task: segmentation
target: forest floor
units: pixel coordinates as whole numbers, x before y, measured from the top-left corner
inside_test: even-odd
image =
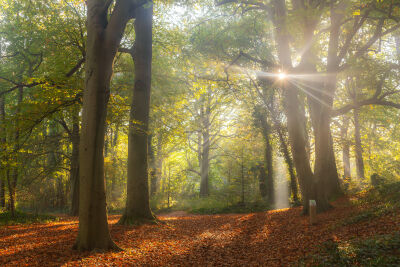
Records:
[[[109,216],[112,239],[125,250],[121,252],[93,253],[80,253],[71,249],[77,234],[78,223],[77,218],[61,216],[59,221],[45,224],[0,226],[0,266],[153,266],[298,266],[301,259],[304,265],[311,265],[309,255],[317,251],[320,245],[328,243],[340,244],[347,243],[355,238],[363,239],[378,235],[391,234],[400,231],[400,214],[397,208],[379,212],[382,206],[376,201],[359,202],[359,197],[343,197],[333,203],[335,208],[318,216],[318,224],[309,225],[308,217],[300,215],[301,209],[295,208],[248,214],[202,215],[191,215],[184,212],[177,212],[159,216],[166,224],[131,227],[115,225],[120,216]]]

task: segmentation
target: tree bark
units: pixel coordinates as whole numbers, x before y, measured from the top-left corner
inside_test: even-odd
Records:
[[[133,99],[131,107],[128,147],[128,170],[127,193],[127,199],[125,212],[119,222],[121,224],[139,224],[147,222],[153,222],[155,219],[151,211],[149,201],[148,170],[148,129],[150,106],[151,78],[152,48],[152,17],[153,11],[152,7],[139,7],[136,12],[135,31],[136,35],[134,56],[135,76]]]
[[[361,134],[359,118],[359,109],[355,109],[353,110],[354,122],[354,129],[355,149],[355,156],[356,160],[357,178],[359,179],[364,179],[365,177],[364,170],[363,151],[361,138]]]
[[[81,250],[92,250],[97,249],[102,250],[119,249],[111,239],[108,228],[104,172],[104,159],[103,152],[104,148],[105,126],[107,107],[110,91],[110,83],[113,70],[113,62],[127,23],[136,9],[136,1],[124,0],[116,1],[113,11],[108,21],[108,11],[112,1],[104,0],[87,0],[87,17],[86,72],[85,91],[84,89],[81,133],[79,153],[80,190],[79,211],[79,229],[77,239],[74,248]]]

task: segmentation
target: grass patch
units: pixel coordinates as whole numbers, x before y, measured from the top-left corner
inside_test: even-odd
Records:
[[[388,235],[380,235],[372,238],[361,240],[357,239],[349,242],[342,242],[338,243],[332,240],[324,243],[318,249],[317,253],[307,257],[299,262],[298,266],[377,266],[399,266],[400,262],[400,232]]]
[[[6,212],[0,213],[0,225],[8,225],[23,224],[42,223],[46,223],[50,222],[57,221],[57,217],[51,215],[39,214],[25,213],[17,211],[16,210],[14,218],[13,215],[12,217],[10,212]]]

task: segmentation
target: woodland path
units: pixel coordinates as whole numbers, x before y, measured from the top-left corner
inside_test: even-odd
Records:
[[[63,217],[58,222],[25,226],[0,226],[0,266],[176,266],[288,266],[313,251],[318,244],[328,240],[336,241],[387,233],[400,230],[400,214],[391,214],[372,220],[340,227],[336,227],[342,219],[355,214],[361,211],[350,204],[349,199],[343,198],[335,203],[335,209],[318,216],[319,224],[310,226],[306,217],[300,215],[300,208],[296,208],[248,214],[210,215],[190,215],[180,212],[158,217],[167,224],[132,227],[114,225],[120,216],[110,216],[111,237],[125,250],[123,252],[91,253],[79,253],[71,249],[77,233],[78,222],[77,218]]]

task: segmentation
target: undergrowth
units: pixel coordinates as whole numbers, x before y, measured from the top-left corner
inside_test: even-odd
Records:
[[[336,242],[332,240],[323,243],[318,249],[316,254],[307,257],[301,261],[297,266],[372,266],[376,267],[385,266],[399,266],[400,262],[400,232],[388,235],[381,235],[362,240],[358,239],[346,242]]]
[[[39,214],[25,213],[18,211],[15,212],[15,216],[12,216],[10,212],[6,211],[8,212],[4,212],[0,213],[0,225],[8,225],[23,224],[42,223],[46,223],[50,222],[57,221],[57,217],[51,215]]]
[[[354,224],[374,219],[394,212],[395,211],[400,209],[400,181],[395,183],[384,184],[382,185],[365,191],[361,193],[357,199],[353,204],[359,206],[362,211],[355,215],[344,219],[339,223],[335,227],[335,228],[343,226],[348,225]]]

